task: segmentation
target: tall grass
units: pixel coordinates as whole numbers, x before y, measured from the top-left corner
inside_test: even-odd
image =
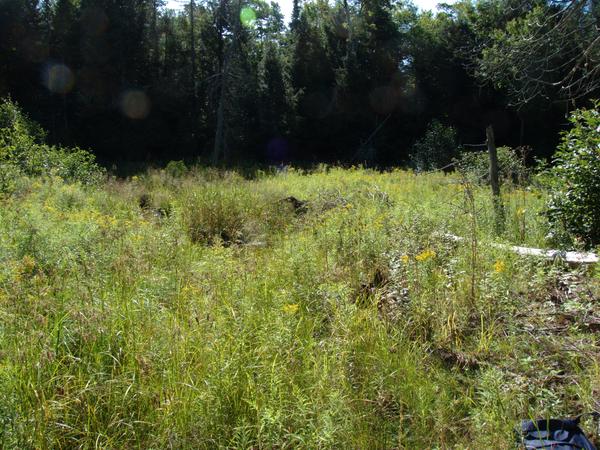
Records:
[[[151,171],[129,180],[110,180],[100,187],[63,184],[59,179],[33,181],[0,202],[0,448],[509,448],[516,420],[541,414],[564,415],[590,407],[598,385],[597,347],[592,334],[575,324],[560,336],[533,333],[519,313],[543,305],[561,271],[536,261],[524,261],[487,244],[496,239],[542,247],[546,226],[542,216],[543,192],[508,190],[504,193],[509,227],[503,237],[495,237],[493,211],[486,189],[473,187],[477,228],[471,228],[463,188],[458,177],[435,174],[418,176],[404,171],[380,173],[363,169],[325,169],[311,173],[292,170],[245,179],[235,174],[195,168],[180,177],[165,171]],[[475,233],[479,242],[475,263],[470,245],[447,240],[445,232],[468,237]],[[291,196],[308,202],[300,212],[284,199]],[[583,299],[572,299],[573,308],[589,308]],[[586,354],[572,349],[581,342],[589,343]],[[592,291],[599,278],[586,277]],[[546,363],[560,353],[560,365]],[[475,299],[471,294],[473,279],[477,283]]]

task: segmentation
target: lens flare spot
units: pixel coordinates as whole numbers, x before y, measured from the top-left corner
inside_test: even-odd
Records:
[[[143,91],[137,90],[131,90],[123,93],[121,100],[121,110],[124,115],[130,119],[139,120],[146,118],[150,112],[150,101],[147,95]]]
[[[240,19],[243,25],[247,27],[252,27],[254,24],[256,20],[256,14],[254,10],[252,8],[248,7],[243,7],[241,10],[240,15]]]
[[[44,84],[51,92],[61,94],[66,94],[71,91],[75,83],[75,78],[73,72],[65,64],[52,64],[47,66],[44,72]]]

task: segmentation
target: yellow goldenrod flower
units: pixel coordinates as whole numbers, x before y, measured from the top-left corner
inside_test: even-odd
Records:
[[[494,265],[494,271],[497,273],[501,273],[505,271],[506,267],[505,263],[501,260],[497,260]]]
[[[288,314],[294,314],[298,311],[299,307],[299,305],[297,304],[287,304],[282,307],[283,311]]]
[[[422,262],[434,257],[436,255],[434,251],[430,249],[426,249],[426,250],[417,255],[416,255],[415,259],[420,262]]]
[[[408,255],[402,255],[400,258],[401,262],[406,265],[407,263],[408,265],[409,259],[410,259]]]

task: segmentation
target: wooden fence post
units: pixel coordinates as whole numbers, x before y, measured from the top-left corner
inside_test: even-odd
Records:
[[[495,215],[496,231],[499,234],[504,231],[505,217],[503,205],[501,200],[499,179],[498,166],[497,152],[495,144],[494,134],[492,125],[488,125],[486,128],[486,139],[489,156],[490,181],[492,192]]]

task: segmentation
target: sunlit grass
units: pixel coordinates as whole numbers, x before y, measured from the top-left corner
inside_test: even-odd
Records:
[[[493,211],[487,187],[464,185],[459,177],[398,171],[383,173],[362,169],[325,168],[308,174],[293,169],[246,179],[235,173],[195,168],[182,178],[153,170],[129,180],[111,180],[99,188],[66,185],[57,179],[33,181],[1,202],[0,217],[0,444],[1,448],[503,448],[511,444],[511,430],[518,419],[539,414],[567,414],[590,405],[599,369],[586,355],[568,354],[562,370],[577,382],[566,387],[538,373],[549,350],[543,339],[523,332],[516,314],[530,303],[541,304],[555,269],[488,245],[493,241],[544,246],[543,192],[506,187],[503,193],[507,219],[506,234],[495,236]],[[575,325],[567,335],[578,341],[591,338]],[[297,210],[285,199],[291,196],[306,202],[306,209]],[[451,360],[457,355],[476,360],[478,364]],[[465,191],[474,193],[474,206],[465,201]],[[448,240],[447,232],[463,237],[465,241]]]

